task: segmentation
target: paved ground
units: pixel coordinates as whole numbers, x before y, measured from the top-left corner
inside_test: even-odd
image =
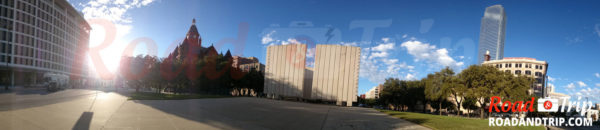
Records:
[[[145,129],[272,129],[427,129],[427,128],[399,119],[388,116],[372,109],[351,107],[340,107],[336,106],[253,98],[230,98],[208,99],[178,100],[144,100],[128,101],[121,93],[76,89],[71,89],[52,93],[48,93],[41,91],[23,91],[0,94],[0,129]]]

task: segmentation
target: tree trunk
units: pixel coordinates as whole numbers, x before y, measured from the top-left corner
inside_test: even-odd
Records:
[[[461,112],[461,107],[460,103],[456,103],[458,104],[457,107],[457,115],[459,115],[460,117],[462,110]]]
[[[484,119],[484,113],[483,115],[484,111],[484,105],[486,104],[480,104],[480,118],[483,119]]]
[[[471,110],[469,109],[467,109],[467,117],[470,117],[470,114]]]
[[[437,104],[439,104],[438,111],[439,115],[442,115],[441,110],[442,104],[441,106],[442,103],[440,99],[440,102]]]
[[[426,113],[426,106],[427,104],[424,100],[423,102],[423,113]]]

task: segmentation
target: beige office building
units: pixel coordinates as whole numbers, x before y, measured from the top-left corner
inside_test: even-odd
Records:
[[[290,45],[270,46],[267,49],[264,89],[264,93],[269,97],[292,97],[303,98],[304,96],[303,90],[304,86],[304,78],[306,58],[306,44],[288,44]]]
[[[546,61],[539,61],[533,58],[517,57],[507,57],[500,60],[483,61],[482,65],[490,65],[495,67],[502,71],[503,71],[517,75],[523,75],[532,77],[535,81],[530,90],[529,94],[535,94],[539,96],[544,97],[548,96],[548,92],[544,92],[545,85],[545,81],[548,64]]]
[[[356,47],[336,45],[317,45],[316,49],[314,69],[305,67],[306,51],[306,45],[300,44],[290,44],[292,45],[269,46],[267,49],[267,54],[265,78],[265,87],[264,92],[269,97],[294,97],[312,100],[319,100],[331,102],[336,102],[337,105],[342,105],[351,106],[353,102],[357,101],[358,76],[360,57],[360,48]]]
[[[372,88],[368,91],[365,94],[365,98],[368,99],[378,99],[380,96],[380,94],[383,88],[383,87],[381,84]]]

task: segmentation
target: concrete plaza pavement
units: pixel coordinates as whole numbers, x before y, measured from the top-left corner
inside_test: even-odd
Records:
[[[395,118],[368,108],[342,107],[330,105],[314,104],[246,97],[206,99],[174,100],[129,100],[121,93],[79,89],[70,89],[62,91],[42,94],[30,93],[0,93],[0,129],[145,129],[272,129],[427,129],[427,128],[404,120]]]

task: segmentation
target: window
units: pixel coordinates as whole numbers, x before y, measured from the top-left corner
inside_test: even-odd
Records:
[[[517,70],[516,69],[515,74],[520,75],[521,74],[521,70]]]
[[[505,70],[506,73],[511,73],[511,71],[509,70]]]
[[[526,71],[525,72],[526,75],[531,75],[531,71],[528,70]]]
[[[536,83],[543,83],[543,79],[541,78],[536,78],[535,81],[536,79]]]
[[[539,76],[542,77],[544,75],[540,72],[535,72],[535,76]]]
[[[543,66],[540,65],[539,69],[542,70],[543,70]]]

